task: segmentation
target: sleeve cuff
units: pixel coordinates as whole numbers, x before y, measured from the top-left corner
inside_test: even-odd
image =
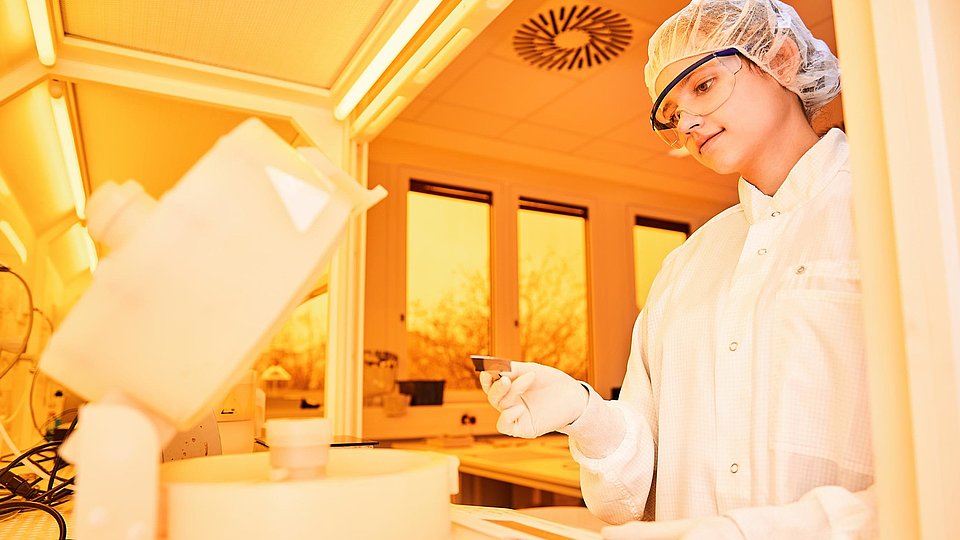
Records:
[[[568,435],[571,453],[578,463],[592,472],[600,474],[604,471],[620,470],[637,452],[638,438],[638,426],[646,423],[626,405],[618,401],[606,401],[593,389],[583,382],[589,393],[587,405],[584,411],[578,419],[560,431]],[[648,435],[644,439],[650,447],[648,450],[652,453],[652,440]]]

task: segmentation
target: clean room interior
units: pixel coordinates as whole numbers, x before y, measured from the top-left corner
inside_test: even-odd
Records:
[[[37,369],[46,346],[96,279],[98,265],[110,264],[112,248],[91,238],[86,211],[90,195],[107,183],[133,179],[158,201],[225,135],[252,116],[290,147],[315,147],[361,186],[386,188],[386,198],[348,221],[340,243],[245,360],[256,373],[237,387],[260,390],[263,419],[326,417],[339,444],[442,453],[460,459],[454,503],[492,507],[582,506],[577,466],[561,433],[529,441],[502,436],[468,357],[473,354],[549,363],[587,382],[605,399],[615,399],[625,374],[633,324],[664,256],[713,216],[738,202],[737,175],[718,175],[661,142],[649,128],[650,99],[643,78],[647,42],[657,25],[688,2],[599,1],[584,5],[554,1],[291,1],[277,4],[70,0],[4,0],[0,14],[0,263],[13,271],[0,274],[0,415],[6,435],[3,454],[18,454],[76,416],[59,416],[91,400]],[[956,529],[945,507],[960,469],[944,463],[960,445],[956,375],[960,366],[956,336],[957,179],[958,107],[948,99],[960,47],[944,28],[958,10],[942,2],[907,2],[913,9],[813,0],[788,0],[814,34],[839,56],[845,74],[844,91],[813,123],[818,133],[843,126],[850,137],[855,169],[877,181],[857,184],[866,296],[872,395],[886,397],[873,413],[886,421],[874,431],[880,507],[896,499],[900,510],[881,516],[882,536],[939,538]],[[930,59],[907,70],[922,94],[924,123],[906,135],[897,98],[911,94],[895,84],[904,77],[891,70],[917,57]],[[240,238],[254,267],[279,254],[267,237]],[[190,457],[232,453],[222,413],[216,451],[192,449]],[[221,414],[235,396],[222,386],[212,399]],[[262,453],[263,445],[243,434],[240,453]],[[258,425],[258,407],[244,401],[245,421]],[[565,31],[564,21],[578,17],[591,23]],[[203,321],[203,314],[192,310],[183,320]],[[553,47],[533,49],[532,38]]]

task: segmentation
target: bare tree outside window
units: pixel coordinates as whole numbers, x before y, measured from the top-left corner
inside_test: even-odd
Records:
[[[488,278],[480,272],[464,272],[459,275],[459,285],[445,291],[440,301],[428,310],[420,301],[413,301],[408,309],[408,318],[413,324],[408,324],[408,350],[410,361],[409,371],[411,379],[444,379],[448,389],[468,389],[479,388],[479,380],[468,360],[471,354],[490,354],[490,291]]]
[[[491,349],[490,254],[490,211],[489,194],[465,191],[462,198],[453,187],[441,186],[444,194],[409,191],[407,203],[407,307],[406,318],[408,350],[405,375],[409,379],[446,380],[446,389],[464,389],[479,388],[477,379],[468,362],[470,354],[488,354]],[[419,184],[424,190],[435,186]]]
[[[518,212],[519,285],[521,346],[522,359],[556,367],[581,380],[586,380],[589,354],[586,267],[586,219],[584,210],[572,207],[570,212],[581,211],[584,217],[548,211],[521,208]],[[552,205],[562,211],[562,205]]]
[[[490,263],[490,196],[482,192],[412,181],[407,200],[407,342],[406,379],[445,379],[447,389],[474,389],[479,387],[478,378],[467,358],[473,354],[498,354],[492,348],[492,323]],[[582,214],[567,215],[553,211],[526,210],[522,205],[518,215],[518,245],[520,257],[518,280],[521,354],[519,359],[544,363],[559,368],[578,378],[586,379],[588,365],[585,209],[575,209]],[[565,207],[548,203],[551,209]]]
[[[526,361],[531,361],[553,366],[566,372],[575,378],[586,380],[588,359],[586,292],[584,274],[571,270],[572,262],[551,251],[546,256],[537,258],[529,257],[521,263],[520,286],[520,322],[522,358]]]
[[[309,299],[296,308],[292,315],[260,355],[255,365],[255,369],[260,376],[269,366],[279,366],[290,375],[291,379],[282,385],[283,391],[297,397],[312,396],[315,400],[324,388],[328,334],[328,293],[323,293]]]

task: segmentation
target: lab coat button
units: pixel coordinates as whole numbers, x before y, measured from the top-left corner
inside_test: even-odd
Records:
[[[739,467],[737,463],[733,463],[730,467],[730,472],[734,474],[738,473]]]
[[[782,213],[779,211],[775,211],[771,213],[771,217],[776,217],[780,215]]]
[[[803,265],[796,267],[795,272],[798,276],[799,275],[804,273],[806,269],[805,266],[801,266]]]
[[[732,351],[736,351],[738,347],[738,343],[734,341],[729,344],[729,350]]]
[[[757,251],[758,255],[762,255],[766,254],[768,250],[766,248],[762,248]]]

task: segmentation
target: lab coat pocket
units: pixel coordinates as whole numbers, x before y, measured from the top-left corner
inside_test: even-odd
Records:
[[[850,473],[869,475],[872,471],[872,452],[870,438],[866,370],[862,332],[862,312],[858,268],[855,262],[839,261],[822,261],[795,267],[776,296],[773,323],[774,339],[771,351],[770,408],[769,424],[771,445],[776,459],[793,462],[818,463],[819,474],[843,476]]]

